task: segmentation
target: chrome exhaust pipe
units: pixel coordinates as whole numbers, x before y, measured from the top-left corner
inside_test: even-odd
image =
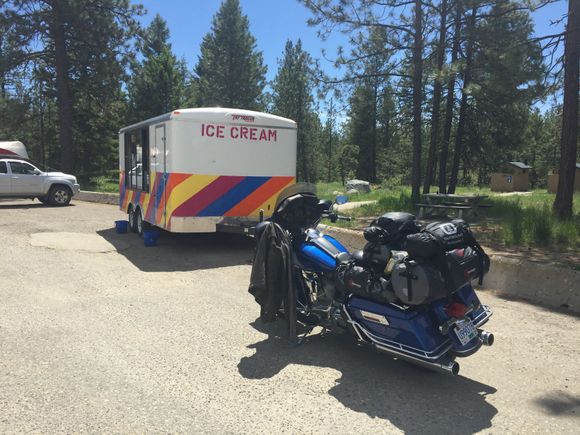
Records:
[[[480,330],[479,333],[479,337],[482,342],[483,345],[488,346],[492,346],[494,342],[494,336],[493,334],[489,332],[484,330]]]
[[[405,360],[416,365],[418,365],[428,369],[444,373],[455,375],[459,374],[460,366],[456,361],[449,361],[444,363],[430,362],[423,360],[401,353],[380,345],[380,344],[373,343],[373,346],[378,350],[382,352],[386,353],[399,359]]]

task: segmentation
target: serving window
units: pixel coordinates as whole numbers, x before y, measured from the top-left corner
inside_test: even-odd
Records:
[[[148,127],[130,130],[125,133],[124,141],[125,157],[125,169],[126,173],[125,182],[127,188],[149,191],[150,170],[149,153],[149,136]]]

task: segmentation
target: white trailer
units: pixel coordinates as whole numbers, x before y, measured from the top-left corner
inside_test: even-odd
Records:
[[[0,156],[21,157],[27,159],[29,158],[25,145],[19,141],[0,141]]]
[[[297,126],[294,121],[269,114],[239,109],[217,108],[194,108],[177,110],[121,129],[119,133],[120,209],[128,213],[131,230],[141,233],[147,224],[156,226],[172,232],[184,233],[195,232],[211,232],[231,227],[246,228],[258,221],[260,216],[268,217],[272,214],[278,193],[290,184],[295,183],[296,169]]]

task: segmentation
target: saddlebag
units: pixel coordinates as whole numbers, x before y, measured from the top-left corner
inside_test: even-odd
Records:
[[[391,282],[395,295],[404,303],[410,305],[418,305],[427,303],[448,296],[448,291],[441,273],[433,263],[425,260],[405,260],[395,266],[391,275]]]
[[[469,247],[454,250],[446,253],[445,255],[447,266],[447,279],[449,287],[456,290],[475,279],[480,278],[489,271],[489,260],[481,261],[480,255],[473,248]]]
[[[476,240],[468,225],[465,221],[458,219],[450,222],[437,222],[430,224],[420,233],[407,236],[406,248],[410,258],[429,262],[439,270],[449,290],[453,292],[474,279],[478,278],[481,285],[484,274],[488,272],[490,263],[489,258],[483,249]]]

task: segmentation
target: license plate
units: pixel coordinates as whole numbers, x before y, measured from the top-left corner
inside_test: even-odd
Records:
[[[477,336],[477,331],[473,324],[470,320],[464,320],[456,323],[455,332],[461,344],[461,345],[465,345]]]

